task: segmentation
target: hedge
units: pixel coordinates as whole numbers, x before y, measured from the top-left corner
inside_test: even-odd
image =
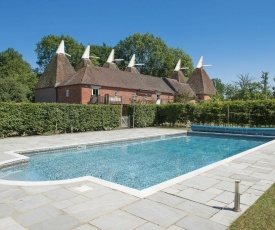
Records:
[[[141,127],[157,125],[168,123],[172,125],[176,123],[181,123],[185,124],[190,121],[191,123],[200,124],[214,125],[250,127],[275,127],[275,100],[256,100],[252,101],[231,101],[211,102],[207,102],[196,104],[189,103],[181,104],[180,103],[157,105],[130,105],[128,111],[130,116],[134,116],[135,127]],[[227,118],[229,113],[229,119]]]
[[[146,105],[141,104],[137,104],[135,105],[129,105],[128,108],[128,115],[130,115],[131,119],[130,118],[131,124],[132,127],[133,125],[133,120],[134,122],[134,127],[143,127],[152,126],[155,124],[156,116],[156,110],[157,106],[153,104],[144,104]]]
[[[69,104],[47,103],[0,103],[0,137],[12,136],[39,135],[46,133],[55,133],[78,132],[98,130],[108,130],[118,128],[120,124],[121,106],[99,105],[83,105]]]
[[[120,124],[121,106],[111,105],[83,105],[69,104],[47,103],[0,103],[0,137],[26,135],[40,135],[46,133],[56,133],[77,132],[99,130],[108,130],[118,128]],[[166,123],[173,125],[177,123],[185,124],[190,121],[191,123],[198,124],[214,125],[252,127],[275,127],[275,100],[258,100],[254,101],[236,101],[206,102],[197,104],[187,103],[175,103],[159,105],[145,104],[128,105],[128,112],[135,127],[143,127],[159,125]],[[229,121],[228,118],[228,111],[229,113]]]

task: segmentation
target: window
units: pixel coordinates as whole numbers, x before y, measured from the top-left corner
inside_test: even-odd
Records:
[[[69,90],[67,88],[66,93],[66,97],[69,97]]]
[[[136,101],[137,97],[136,93],[132,93],[132,100]]]
[[[93,88],[92,95],[98,96],[99,94],[99,89],[97,89]]]
[[[157,94],[157,100],[160,100],[160,94]]]
[[[117,97],[118,95],[117,91],[115,91],[114,96]]]
[[[168,96],[168,104],[170,101],[170,96]]]

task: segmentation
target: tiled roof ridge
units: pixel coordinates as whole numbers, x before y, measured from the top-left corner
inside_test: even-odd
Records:
[[[98,66],[88,66],[78,71],[68,80],[63,81],[60,85],[63,86],[68,85],[81,84],[100,85],[106,87],[114,87],[126,89],[142,90],[157,91],[174,94],[174,92],[160,77],[156,77],[148,75],[140,74],[136,74],[128,72],[122,71],[119,69],[111,69]]]
[[[83,75],[82,74],[81,82],[83,82],[83,79],[87,71],[87,66],[83,67],[85,68]]]

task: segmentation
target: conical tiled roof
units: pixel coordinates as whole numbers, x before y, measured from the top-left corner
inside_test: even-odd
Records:
[[[115,63],[116,60],[118,61],[122,61],[123,59],[115,59],[114,57],[114,53],[115,55],[114,49],[112,49],[108,58],[106,62],[103,66],[103,67],[113,69],[119,69]]]
[[[115,63],[110,63],[106,62],[103,66],[105,68],[115,69],[119,69]]]
[[[187,82],[193,90],[197,96],[199,94],[208,95],[215,95],[217,91],[209,77],[206,72],[203,68],[196,68],[191,75]]]
[[[179,83],[186,83],[188,80],[188,78],[184,76],[185,75],[181,72],[183,71],[178,70],[180,71],[173,71],[173,72],[169,77],[169,78],[177,80]]]
[[[125,70],[125,72],[129,72],[137,74],[140,74],[136,67],[127,67]]]
[[[77,71],[86,66],[94,66],[94,65],[90,59],[81,59],[81,61],[76,65],[75,70],[76,71]]]
[[[76,65],[75,70],[77,71],[86,66],[94,66],[94,65],[90,59],[89,60],[90,56],[90,45],[88,45],[85,50],[83,54],[80,62]]]
[[[39,79],[36,89],[42,88],[55,87],[60,83],[64,81],[74,74],[75,72],[74,68],[73,68],[65,54],[59,53],[61,54],[56,53],[46,68],[44,72]]]

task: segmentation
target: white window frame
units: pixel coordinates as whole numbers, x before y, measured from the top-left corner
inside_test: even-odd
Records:
[[[157,94],[157,100],[160,99],[161,99],[161,93],[157,93],[156,96]]]
[[[94,95],[94,90],[98,90],[98,96],[100,93],[100,87],[98,86],[93,86],[92,89],[92,95]]]

